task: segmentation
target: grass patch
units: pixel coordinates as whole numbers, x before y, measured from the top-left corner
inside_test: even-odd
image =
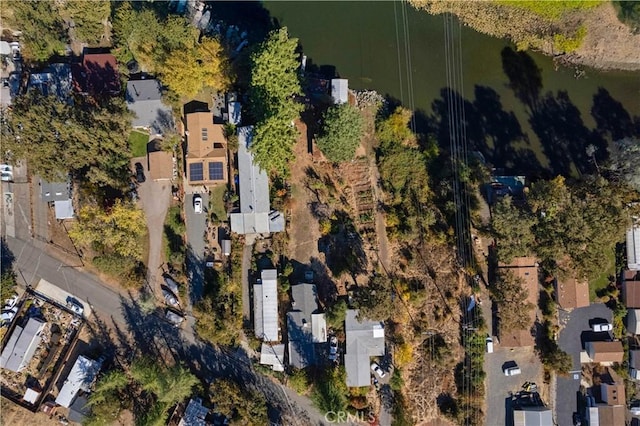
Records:
[[[225,207],[224,197],[226,190],[226,185],[220,185],[213,188],[210,193],[209,206],[209,210],[213,221],[225,221],[227,218],[226,205]]]
[[[607,260],[606,266],[603,270],[599,276],[589,282],[589,291],[590,301],[592,302],[598,298],[597,293],[604,290],[610,283],[609,276],[615,276],[615,269],[616,265],[615,258],[615,251],[611,251],[607,253],[606,262]]]
[[[496,0],[497,3],[530,11],[544,18],[552,20],[558,20],[564,13],[576,10],[587,10],[598,6],[603,3],[603,1],[597,0],[590,1],[580,0],[563,0],[549,1],[529,0],[525,1],[519,0]]]
[[[133,157],[142,157],[147,155],[147,145],[149,141],[149,133],[143,132],[137,130],[133,130],[129,136],[129,146]]]

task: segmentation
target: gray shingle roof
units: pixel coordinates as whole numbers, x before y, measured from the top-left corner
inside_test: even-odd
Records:
[[[358,310],[347,310],[345,322],[346,342],[345,364],[346,374],[346,382],[349,387],[370,386],[370,357],[375,356],[383,356],[385,351],[384,326],[382,322],[366,320],[360,321],[357,320]]]
[[[171,108],[163,103],[161,99],[161,87],[159,81],[154,79],[147,79],[143,80],[135,80],[127,82],[127,88],[126,97],[128,108],[137,115],[132,121],[133,127],[143,127],[151,129],[153,134],[164,134],[165,132],[174,128],[174,122]]]
[[[0,357],[0,367],[16,372],[20,371],[28,366],[33,356],[41,341],[40,333],[45,326],[44,322],[36,318],[30,318],[24,327],[17,326],[2,353]]]

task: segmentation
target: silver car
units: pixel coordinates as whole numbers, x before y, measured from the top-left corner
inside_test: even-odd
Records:
[[[175,326],[179,326],[185,319],[183,316],[169,309],[167,309],[165,315],[165,319]]]

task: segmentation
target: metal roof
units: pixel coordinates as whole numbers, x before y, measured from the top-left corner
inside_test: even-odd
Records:
[[[101,363],[80,355],[75,362],[56,399],[55,403],[66,408],[70,407],[73,402],[80,391],[88,392],[100,369]]]
[[[210,410],[202,405],[202,400],[199,398],[191,398],[186,408],[183,416],[179,424],[179,425],[192,426],[203,426],[207,424],[205,420]]]
[[[279,341],[278,326],[278,308],[277,285],[277,271],[273,269],[261,271],[261,283],[254,285],[254,329],[256,337],[260,338],[265,341]]]
[[[346,342],[345,367],[346,371],[346,382],[349,387],[370,386],[370,357],[384,355],[385,351],[384,326],[382,322],[366,320],[361,321],[357,320],[358,310],[347,310],[345,322]]]
[[[348,102],[348,79],[331,79],[331,95],[333,98],[335,104],[342,104]]]
[[[514,410],[514,426],[549,426],[553,425],[552,414],[550,409],[546,407],[528,407]]]
[[[74,217],[74,211],[72,201],[71,199],[60,201],[55,201],[54,206],[56,219],[60,220],[65,219],[70,219]]]
[[[633,270],[640,270],[640,225],[635,225],[627,230],[627,242],[626,240],[628,269]]]
[[[262,343],[260,355],[260,364],[266,365],[270,365],[274,371],[284,371],[284,367],[283,363],[284,357],[284,344],[272,345],[266,343]]]
[[[18,372],[27,367],[36,351],[41,341],[40,333],[45,326],[45,322],[36,318],[30,318],[24,327],[17,326],[4,349],[0,357],[0,367],[14,372]]]

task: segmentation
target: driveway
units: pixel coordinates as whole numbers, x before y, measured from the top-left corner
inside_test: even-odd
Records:
[[[159,290],[160,280],[162,273],[161,269],[164,226],[165,217],[171,200],[171,181],[167,180],[157,181],[152,180],[148,170],[146,157],[139,157],[131,160],[132,165],[138,162],[142,163],[144,167],[145,178],[145,182],[139,184],[137,189],[141,207],[144,211],[149,234],[149,250],[147,264],[147,279],[150,286],[155,289]]]
[[[203,293],[205,257],[205,239],[207,208],[209,204],[209,197],[207,193],[200,194],[204,211],[200,214],[196,214],[194,210],[193,201],[194,194],[185,194],[185,201],[184,206],[186,222],[187,244],[187,272],[189,279],[190,290],[189,307],[200,299]]]
[[[581,366],[580,361],[580,353],[583,349],[582,334],[589,336],[590,326],[589,321],[595,318],[602,318],[612,322],[612,311],[603,304],[593,304],[587,307],[575,309],[570,312],[560,310],[559,316],[562,329],[560,333],[558,343],[560,348],[569,354],[573,360],[573,367],[572,371],[577,372],[577,380],[572,373],[567,377],[558,377],[556,383],[556,399],[555,403],[556,423],[560,425],[572,425],[572,415],[577,409],[577,392],[579,391]]]
[[[533,347],[513,348],[500,348],[494,338],[494,353],[485,353],[484,369],[486,373],[486,392],[487,406],[486,425],[506,425],[506,403],[510,391],[514,393],[521,390],[524,383],[528,381],[541,384],[542,372],[542,365]],[[504,376],[503,366],[511,365],[514,361],[519,366],[522,372],[519,376]]]

